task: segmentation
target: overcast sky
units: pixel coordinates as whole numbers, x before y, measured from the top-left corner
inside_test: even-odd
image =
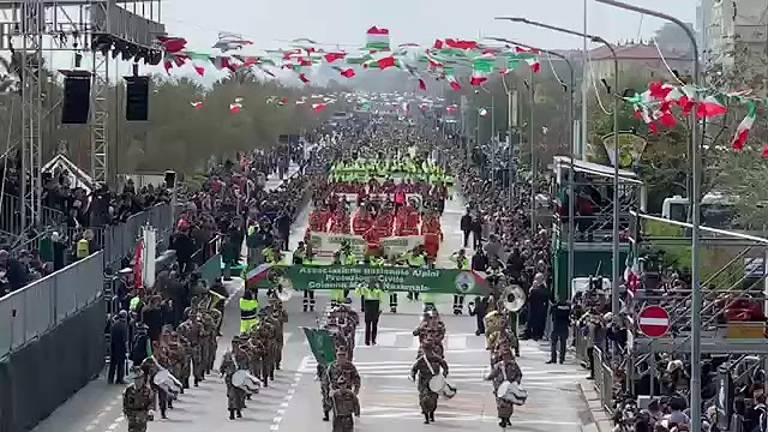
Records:
[[[325,43],[359,46],[364,42],[366,29],[374,25],[389,28],[393,43],[411,43],[431,44],[435,38],[449,37],[476,38],[480,35],[505,37],[545,48],[580,48],[582,41],[577,38],[510,22],[494,22],[493,16],[520,16],[582,31],[583,0],[317,0],[165,0],[163,4],[163,18],[169,34],[186,37],[190,42],[190,48],[202,50],[213,46],[218,30],[238,33],[255,42],[254,48],[275,48],[286,45],[283,41],[303,37],[309,38]],[[599,4],[592,0],[588,0],[588,30],[613,41],[650,36],[663,22],[653,18]],[[695,22],[697,0],[623,0],[673,15],[687,22]]]

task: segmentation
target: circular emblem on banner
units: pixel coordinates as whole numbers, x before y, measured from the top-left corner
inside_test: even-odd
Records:
[[[472,291],[476,284],[474,274],[468,271],[465,271],[458,274],[454,280],[456,289],[460,292],[465,293]]]

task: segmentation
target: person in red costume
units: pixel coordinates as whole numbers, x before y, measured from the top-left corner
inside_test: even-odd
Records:
[[[354,234],[359,235],[363,235],[369,231],[373,224],[373,221],[369,213],[365,207],[360,207],[355,214],[352,221]]]

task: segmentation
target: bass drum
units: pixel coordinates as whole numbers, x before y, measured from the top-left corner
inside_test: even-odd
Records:
[[[496,396],[501,399],[508,401],[515,405],[524,405],[527,399],[528,393],[521,385],[516,382],[505,381],[500,384],[496,392]]]
[[[430,390],[436,393],[442,393],[445,387],[446,387],[446,383],[445,379],[442,375],[438,374],[430,378],[428,385],[429,385]]]

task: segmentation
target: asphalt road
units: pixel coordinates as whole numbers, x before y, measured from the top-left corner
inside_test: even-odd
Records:
[[[418,405],[418,395],[415,384],[408,379],[408,373],[415,358],[418,342],[410,333],[419,324],[421,304],[407,301],[401,294],[398,314],[382,314],[377,346],[365,346],[359,329],[354,360],[364,382],[360,394],[362,413],[355,430],[363,432],[391,432],[398,429],[411,432],[430,431],[484,431],[499,430],[491,384],[482,379],[489,366],[488,352],[484,348],[484,337],[474,335],[475,317],[451,315],[451,297],[443,296],[438,306],[447,327],[445,346],[450,371],[449,379],[459,390],[452,400],[439,400],[435,423],[424,426]],[[296,296],[288,302],[289,322],[285,327],[285,340],[283,370],[277,372],[275,382],[248,401],[241,420],[228,420],[225,384],[219,376],[212,376],[180,397],[168,414],[168,419],[151,422],[148,430],[160,432],[202,432],[331,431],[331,425],[321,421],[322,414],[319,382],[315,380],[315,363],[299,327],[314,326],[328,303],[327,293],[317,293],[317,312],[301,313],[301,297]],[[564,365],[546,365],[549,347],[532,341],[523,341],[519,362],[523,371],[523,383],[529,391],[528,403],[515,411],[510,430],[536,432],[579,432],[588,421],[588,408],[577,386],[586,373],[569,357]],[[106,432],[128,430],[121,412],[121,386],[106,384],[103,378],[89,384],[36,428],[34,432]],[[460,247],[461,233],[457,227],[465,204],[456,198],[447,204],[443,222],[445,238],[438,263],[448,265],[448,255]],[[232,296],[226,307],[223,333],[217,354],[219,359],[238,330],[238,300],[242,281],[236,279],[226,285]],[[304,208],[293,229],[291,247],[295,247],[306,227],[308,210]]]

